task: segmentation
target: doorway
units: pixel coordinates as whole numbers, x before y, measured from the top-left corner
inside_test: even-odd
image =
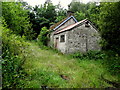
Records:
[[[54,46],[57,50],[58,46],[59,38],[58,37],[55,39],[55,43]]]

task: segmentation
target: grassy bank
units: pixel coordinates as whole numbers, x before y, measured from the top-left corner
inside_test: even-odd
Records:
[[[79,59],[73,58],[69,55],[63,55],[52,50],[48,50],[40,49],[38,45],[32,42],[28,49],[29,54],[27,55],[27,59],[23,67],[27,73],[28,76],[23,80],[19,81],[24,85],[21,87],[28,88],[33,88],[50,87],[69,88],[101,88],[110,87],[114,87],[114,85],[108,83],[108,82],[103,81],[101,77],[102,75],[105,79],[106,78],[111,81],[119,81],[119,77],[116,76],[111,74],[106,67],[105,63],[104,65],[104,60],[99,59],[97,60],[92,59],[90,60],[86,58],[82,59]]]
[[[120,66],[119,68],[120,62],[120,58],[116,53],[114,57],[111,52],[109,52],[107,58],[105,54],[94,52],[88,53],[84,55],[78,53],[76,54],[68,55],[64,55],[61,53],[55,50],[43,47],[44,46],[39,46],[36,42],[28,41],[21,37],[11,33],[8,28],[3,28],[2,43],[3,47],[2,48],[3,53],[2,54],[2,64],[3,88],[38,88],[45,87],[52,88],[50,87],[63,88],[98,88],[115,87],[120,86],[120,85],[117,85],[120,80]],[[112,84],[115,82],[117,84]]]

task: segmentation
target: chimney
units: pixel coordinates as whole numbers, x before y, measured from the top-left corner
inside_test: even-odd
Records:
[[[67,17],[68,17],[75,14],[74,13],[73,11],[72,11],[67,11]]]

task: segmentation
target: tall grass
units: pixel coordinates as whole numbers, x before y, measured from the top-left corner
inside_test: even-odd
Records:
[[[39,46],[32,42],[28,50],[30,52],[24,65],[25,70],[28,74],[28,79],[27,77],[24,81],[20,81],[24,83],[24,87],[29,88],[27,87],[32,88],[48,87],[71,88],[101,88],[110,87],[114,87],[113,85],[109,84],[101,79],[101,75],[102,75],[106,78],[112,81],[118,81],[118,77],[117,77],[113,75],[109,72],[104,64],[103,60],[99,59],[95,60],[94,59],[84,58],[80,59],[72,58],[71,55],[63,55],[59,53],[57,53],[51,50],[41,49],[40,50]]]
[[[101,52],[92,52],[92,51],[85,54],[75,53],[77,54],[69,55],[64,55],[61,53],[55,50],[53,50],[49,48],[43,47],[45,48],[40,47],[36,42],[25,41],[24,39],[20,37],[10,33],[8,29],[4,28],[5,29],[3,33],[3,58],[2,62],[3,68],[3,82],[4,88],[43,88],[41,87],[48,88],[52,88],[50,87],[57,88],[98,88],[113,87],[115,86],[104,81],[101,77],[102,75],[106,78],[111,81],[115,81],[119,82],[120,81],[118,73],[119,73],[119,63],[116,62],[118,62],[120,57],[115,54],[114,57],[110,57],[110,55],[106,56],[107,55]]]

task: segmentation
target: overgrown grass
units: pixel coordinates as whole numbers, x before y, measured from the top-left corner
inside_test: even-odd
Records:
[[[8,29],[4,28],[5,30],[3,33],[3,52],[2,56],[3,58],[2,62],[3,68],[3,82],[4,88],[38,88],[45,87],[52,88],[50,87],[57,88],[97,88],[114,87],[114,85],[104,81],[101,77],[102,76],[111,81],[114,81],[119,82],[120,80],[120,74],[119,76],[120,70],[119,63],[120,58],[116,53],[112,56],[108,53],[107,57],[106,54],[102,52],[92,52],[92,51],[85,54],[75,53],[77,54],[68,55],[64,55],[58,51],[56,50],[51,49],[47,47],[40,46],[34,41],[26,41],[22,38],[13,34],[10,33]]]
[[[72,58],[71,55],[63,55],[60,53],[55,53],[57,52],[50,50],[52,49],[45,50],[47,49],[40,49],[38,45],[34,43],[31,43],[30,47],[28,49],[29,54],[23,68],[24,68],[28,75],[26,79],[25,80],[21,80],[21,83],[23,83],[25,88],[36,88],[47,87],[72,88],[101,88],[110,87],[114,87],[113,85],[109,84],[101,79],[101,75],[111,81],[119,81],[117,76],[111,74],[108,70],[105,64],[104,65],[104,60],[100,59],[94,60],[93,58],[89,59],[90,58],[84,58],[80,59]]]

